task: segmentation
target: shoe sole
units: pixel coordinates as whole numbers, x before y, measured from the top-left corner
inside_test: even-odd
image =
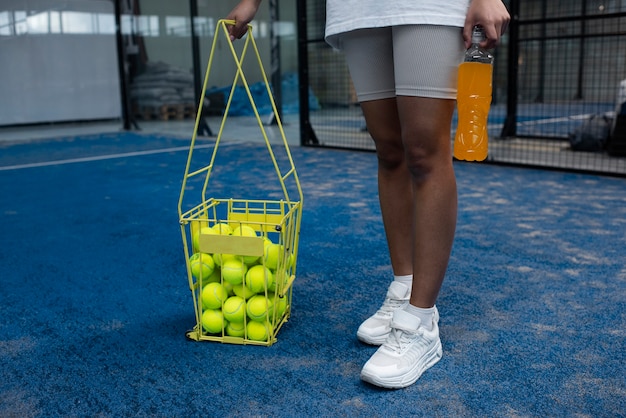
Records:
[[[437,343],[429,353],[427,353],[427,359],[423,364],[422,362],[418,363],[404,375],[391,378],[383,378],[371,374],[364,370],[361,371],[361,379],[364,381],[379,387],[390,389],[398,389],[407,387],[415,383],[425,371],[437,363],[442,357],[442,349],[441,342],[437,340]]]

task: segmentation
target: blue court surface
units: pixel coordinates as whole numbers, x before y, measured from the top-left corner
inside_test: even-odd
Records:
[[[196,321],[187,278],[177,210],[189,139],[131,133],[117,133],[0,144],[0,222],[0,416],[23,417],[90,416],[115,417],[290,417],[294,416],[431,417],[611,417],[626,416],[626,186],[624,179],[473,163],[455,163],[459,192],[459,215],[456,239],[446,279],[438,303],[444,357],[414,385],[402,390],[383,390],[361,382],[359,370],[376,349],[356,340],[356,327],[382,303],[391,275],[377,197],[375,154],[305,147],[291,149],[304,191],[303,214],[292,314],[271,347],[187,341],[184,334]],[[234,183],[251,196],[276,181],[274,172],[265,169],[266,146],[253,142],[233,142],[221,147],[226,162],[214,194],[229,194]]]

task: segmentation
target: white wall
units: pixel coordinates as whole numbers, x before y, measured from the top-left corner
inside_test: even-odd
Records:
[[[114,14],[114,6],[111,0],[0,0],[0,125],[119,118],[121,114],[120,91],[114,26],[110,27]]]
[[[114,21],[114,0],[0,0],[0,126],[37,123],[121,118],[121,105]],[[185,70],[192,70],[191,41],[183,26],[188,26],[189,2],[185,0],[139,0],[142,18],[153,19],[153,33],[144,36],[143,40],[148,60],[152,62],[163,62]],[[298,71],[295,32],[295,2],[282,0],[280,14],[288,30],[281,40],[282,73]],[[267,2],[263,2],[254,24],[257,31],[256,38],[266,71],[270,70],[269,12]],[[198,0],[199,16],[210,24],[225,16],[239,0]],[[215,65],[209,85],[222,87],[232,83],[234,68],[226,55],[219,55],[221,62]],[[208,33],[200,33],[201,73],[203,76],[211,46],[214,25]],[[249,60],[244,67],[249,82],[254,83],[262,79],[253,60]],[[181,24],[179,33],[171,33],[171,19]],[[123,20],[122,29],[127,29],[128,20]]]

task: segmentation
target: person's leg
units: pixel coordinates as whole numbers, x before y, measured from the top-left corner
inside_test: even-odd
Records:
[[[412,214],[412,188],[410,174],[404,160],[404,153],[397,105],[396,101],[392,33],[391,28],[378,28],[351,32],[343,37],[344,51],[353,82],[366,120],[368,130],[374,140],[378,158],[378,170],[379,196],[384,228],[387,238],[394,279],[389,286],[385,299],[379,309],[359,326],[356,336],[363,342],[375,345],[383,345],[391,330],[391,320],[394,311],[408,305],[412,283],[412,236],[405,232],[410,229]]]
[[[378,28],[352,32],[345,36],[343,42],[345,55],[366,122],[368,130],[374,141],[378,158],[378,187],[382,216],[388,243],[392,269],[395,276],[412,275],[412,237],[405,233],[412,219],[412,201],[409,197],[412,193],[410,174],[405,163],[405,153],[402,141],[400,122],[396,100],[396,86],[394,72],[392,28]]]
[[[446,272],[455,231],[457,211],[456,183],[453,169],[451,147],[451,122],[455,104],[457,70],[463,56],[464,50],[460,28],[437,26],[401,26],[393,28],[394,62],[398,110],[407,167],[410,173],[413,190],[413,254],[413,287],[410,301],[411,305],[421,308],[430,308],[434,306]]]
[[[413,284],[410,302],[414,306],[422,308],[430,308],[434,306],[445,275],[454,237],[457,212],[457,201],[456,182],[453,168],[450,142],[450,126],[455,102],[451,100],[399,96],[397,100],[402,130],[402,136],[405,152],[405,164],[410,175],[410,181],[413,193],[405,198],[411,202],[405,204],[411,208],[413,277]]]
[[[390,188],[403,194],[391,195],[381,194],[381,207],[387,207],[391,213],[385,227],[399,230],[386,232],[391,240],[397,233],[411,238],[413,282],[410,303],[392,313],[389,334],[383,344],[364,366],[361,372],[361,379],[376,385],[389,388],[400,388],[413,384],[424,371],[439,361],[442,355],[435,303],[444,278],[454,236],[457,209],[456,184],[452,163],[450,140],[450,124],[455,103],[450,100],[400,96],[394,101],[364,103],[364,111],[377,146],[382,190],[387,180]],[[395,146],[381,146],[385,141],[387,124],[378,129],[377,118],[395,101],[401,128],[402,158]],[[393,209],[399,213],[408,206],[408,224],[400,225],[393,218]],[[430,308],[422,311],[416,308]]]
[[[393,270],[396,275],[413,274],[413,287],[410,301],[415,307],[429,308],[434,306],[446,271],[454,235],[457,211],[456,185],[452,162],[450,126],[455,103],[457,67],[464,53],[460,28],[421,26],[400,26],[392,29],[393,39],[394,79],[396,84],[397,98],[361,102],[368,129],[375,142],[378,159],[379,192],[381,208]]]
[[[378,162],[378,189],[382,218],[393,272],[395,276],[413,275],[413,235],[409,232],[412,228],[414,212],[413,207],[413,188],[411,174],[406,162],[397,102],[395,98],[362,102],[361,104],[368,131],[374,140]]]
[[[362,106],[369,131],[375,141],[378,160],[378,178],[380,203],[394,274],[414,274],[410,302],[415,307],[430,308],[434,306],[445,275],[453,241],[456,222],[457,208],[456,182],[453,168],[450,143],[450,125],[455,102],[448,100],[401,96],[396,99],[389,99],[363,102]]]
[[[423,372],[439,361],[442,355],[435,303],[444,278],[454,237],[457,207],[456,184],[452,162],[450,126],[454,107],[454,90],[453,75],[458,65],[461,48],[460,29],[406,26],[394,29],[394,61],[397,93],[396,103],[406,169],[409,175],[412,192],[408,197],[412,209],[409,235],[411,236],[413,283],[410,303],[393,313],[388,338],[362,368],[361,379],[386,388],[400,388],[413,384]],[[429,56],[426,52],[432,49],[440,53],[440,57]]]

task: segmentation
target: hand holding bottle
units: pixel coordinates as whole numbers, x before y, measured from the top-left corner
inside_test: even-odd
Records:
[[[485,33],[485,39],[481,42],[480,46],[486,49],[494,48],[499,42],[500,38],[505,32],[511,18],[502,0],[471,0],[468,11],[463,31],[463,37],[465,41],[465,47],[470,48],[473,30],[475,26],[481,26]]]

